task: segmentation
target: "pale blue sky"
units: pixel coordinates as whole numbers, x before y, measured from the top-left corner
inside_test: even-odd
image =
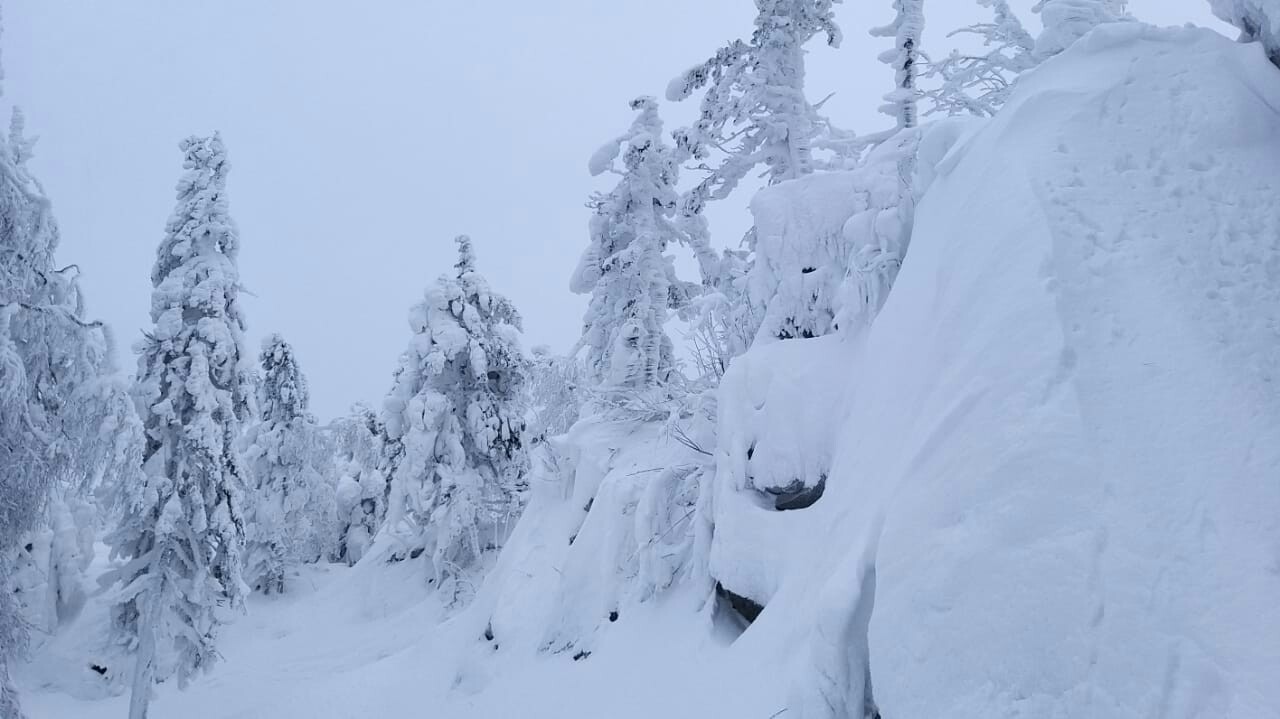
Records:
[[[754,5],[748,0],[508,0],[497,2],[372,2],[231,0],[226,2],[9,0],[4,5],[4,105],[22,105],[30,132],[40,137],[33,166],[52,198],[63,236],[59,261],[80,264],[92,313],[115,327],[122,367],[133,370],[130,346],[148,324],[149,272],[180,174],[179,138],[220,129],[231,153],[230,203],[242,235],[241,265],[253,351],[260,336],[279,330],[294,344],[311,381],[315,412],[329,419],[359,399],[379,404],[409,335],[405,314],[429,282],[452,265],[453,235],[466,231],[476,240],[481,268],[496,289],[512,297],[526,317],[526,342],[565,350],[575,341],[585,300],[568,293],[567,277],[585,242],[588,192],[599,185],[584,170],[590,152],[630,123],[626,101],[639,94],[661,95],[669,79],[731,38],[749,34]],[[870,132],[884,125],[874,111],[892,76],[874,57],[886,44],[865,31],[891,18],[890,0],[848,0],[837,12],[847,40],[838,52],[816,44],[810,56],[809,90],[814,99],[836,92],[826,109],[840,126]],[[1212,23],[1206,0],[1140,0],[1130,3],[1134,15],[1158,24]],[[973,0],[930,0],[926,46],[937,50],[945,32],[981,15]],[[718,244],[736,243],[748,223],[740,196],[711,215]],[[693,104],[668,108],[668,128],[689,120]]]

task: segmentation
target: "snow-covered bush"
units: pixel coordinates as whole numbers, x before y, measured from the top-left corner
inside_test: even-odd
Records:
[[[112,536],[113,555],[124,558],[118,602],[113,611],[114,630],[125,647],[137,653],[131,717],[144,718],[153,680],[162,678],[158,669],[172,667],[181,685],[217,660],[216,639],[223,611],[241,606],[245,588],[241,573],[245,527],[242,509],[245,474],[234,447],[244,422],[250,419],[250,378],[245,366],[244,321],[238,297],[240,288],[236,263],[240,238],[228,211],[225,186],[229,165],[221,138],[217,136],[191,137],[181,142],[185,172],[177,186],[177,207],[168,221],[152,273],[152,330],[140,344],[136,400],[143,418],[146,440],[142,463],[144,477],[124,485],[121,523]]]
[[[1209,0],[1215,15],[1241,29],[1241,39],[1245,41],[1258,41],[1262,42],[1272,62],[1280,66],[1280,0]]]
[[[534,441],[540,441],[563,434],[577,421],[587,397],[588,381],[582,366],[575,358],[554,355],[548,347],[542,345],[532,348],[532,360],[528,377],[529,407],[531,418],[528,434]]]
[[[323,474],[330,469],[315,422],[309,411],[309,391],[291,346],[278,334],[265,338],[260,357],[262,372],[257,394],[259,418],[246,432],[244,457],[253,489],[246,494],[246,579],[252,587],[267,594],[284,591],[286,577],[295,565],[306,560],[312,562],[327,554],[325,535],[332,523],[333,493]]]
[[[749,250],[724,250],[717,263],[717,273],[699,296],[692,298],[690,304],[679,313],[691,326],[685,337],[693,365],[697,372],[695,379],[698,383],[713,386],[723,377],[732,359],[744,353],[750,345],[762,321],[755,306],[749,301],[747,295],[748,271],[753,265]]]
[[[393,473],[387,519],[384,528],[406,544],[411,557],[425,551],[433,564],[435,581],[448,598],[459,598],[461,574],[480,559],[482,552],[499,546],[519,512],[527,465],[523,399],[527,366],[519,345],[521,318],[511,302],[492,290],[478,271],[470,238],[457,237],[459,256],[455,274],[442,276],[410,313],[410,326],[414,335],[401,361],[395,384],[384,404],[383,418],[389,437],[402,443],[404,453]]]
[[[544,539],[558,556],[553,584],[544,587],[546,614],[538,646],[543,651],[581,657],[591,654],[598,634],[631,605],[650,600],[682,580],[706,583],[696,559],[699,538],[698,507],[704,482],[709,482],[713,468],[712,458],[699,448],[712,445],[713,424],[702,407],[682,418],[678,430],[662,422],[594,415],[577,422],[568,434],[554,443],[556,475],[538,475],[539,487],[546,486],[531,524],[554,532]]]

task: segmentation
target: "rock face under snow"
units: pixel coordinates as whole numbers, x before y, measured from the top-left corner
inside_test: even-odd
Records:
[[[888,717],[1280,716],[1280,609],[1280,391],[1280,179],[1280,75],[1256,45],[1237,45],[1208,30],[1104,24],[1026,77],[1001,114],[952,148],[917,211],[910,253],[885,308],[865,336],[851,339],[832,382],[848,381],[849,407],[831,417],[835,450],[826,492],[782,540],[790,560],[753,579],[769,589],[768,606],[741,641],[760,658],[786,656],[794,678],[788,706],[804,718],[846,716],[860,706],[867,658],[879,706]],[[751,525],[765,510],[716,496],[716,527]],[[717,533],[719,566],[732,566],[734,535]],[[720,428],[730,448],[747,422]],[[742,492],[724,475],[718,493]],[[813,398],[801,390],[793,400],[802,407]]]
[[[1210,0],[1213,11],[1218,17],[1240,28],[1244,39],[1261,41],[1274,62],[1280,65],[1280,0]]]

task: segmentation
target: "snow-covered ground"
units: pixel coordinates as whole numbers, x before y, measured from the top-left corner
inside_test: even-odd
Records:
[[[952,717],[1280,717],[1280,299],[1280,74],[1257,45],[1239,45],[1209,30],[1105,25],[1023,78],[1009,105],[993,120],[970,127],[930,172],[933,181],[918,207],[909,255],[881,313],[867,332],[762,346],[737,361],[723,384],[715,480],[703,483],[704,544],[674,546],[695,567],[662,591],[631,530],[645,498],[645,469],[697,461],[692,451],[651,428],[594,427],[574,477],[552,469],[470,608],[448,618],[425,590],[425,568],[411,563],[308,568],[292,596],[255,600],[219,644],[226,660],[183,693],[166,684],[153,707],[155,717],[698,717],[850,717],[859,703],[868,659],[877,703],[889,719]],[[94,599],[76,624],[46,644],[18,675],[32,717],[123,717],[127,699],[101,697],[89,664],[104,608]],[[779,513],[758,490],[825,475],[825,492],[812,507]],[[744,634],[709,596],[711,577],[767,606]]]

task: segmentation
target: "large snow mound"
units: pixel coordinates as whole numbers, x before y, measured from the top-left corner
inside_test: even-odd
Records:
[[[989,717],[1280,716],[1280,482],[1280,182],[1280,74],[1257,45],[1237,45],[1206,29],[1162,30],[1127,22],[1100,27],[1026,77],[1002,113],[955,145],[918,208],[909,256],[884,309],[865,337],[846,339],[851,403],[837,432],[830,483],[786,545],[791,562],[755,584],[775,588],[764,612],[744,637],[762,656],[795,655],[792,708],[805,717],[846,715],[860,699],[867,652],[879,706],[888,717]],[[716,524],[746,524],[759,508],[717,499]]]

